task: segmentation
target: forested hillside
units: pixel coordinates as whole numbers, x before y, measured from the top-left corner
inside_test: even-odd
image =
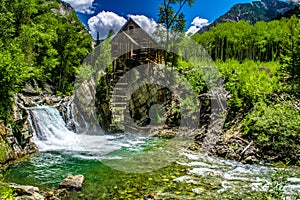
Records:
[[[0,4],[0,25],[1,29],[0,34],[0,79],[1,83],[0,94],[1,98],[0,103],[0,120],[9,120],[11,115],[12,100],[13,94],[21,89],[28,80],[35,80],[41,89],[46,85],[50,85],[55,93],[60,94],[69,94],[72,90],[72,84],[75,78],[78,68],[82,61],[88,54],[91,49],[92,39],[85,27],[78,19],[74,10],[67,4],[60,1],[34,0],[3,0]]]
[[[254,24],[259,21],[263,21],[268,22],[275,19],[278,15],[282,14],[287,11],[294,8],[297,4],[293,1],[268,0],[264,0],[260,1],[255,1],[248,3],[243,3],[234,5],[228,12],[218,18],[213,22],[207,26],[203,27],[199,30],[199,34],[209,30],[213,27],[219,24],[224,23],[228,21],[238,21],[242,20],[250,22],[250,24]]]
[[[280,53],[290,45],[299,43],[299,39],[298,36],[300,27],[299,20],[294,16],[290,19],[283,18],[282,20],[276,20],[269,22],[261,21],[252,26],[249,22],[243,21],[235,22],[231,21],[217,25],[218,26],[212,28],[211,31],[201,34],[196,34],[194,37],[199,43],[203,45],[210,54],[213,59],[220,59],[224,61],[228,59],[236,59],[240,61],[251,59],[257,61],[272,61],[281,59]]]
[[[225,87],[231,93],[231,97],[229,101],[229,109],[225,129],[230,130],[226,133],[235,132],[242,132],[246,138],[254,141],[256,145],[261,151],[263,158],[273,160],[284,160],[288,162],[299,162],[300,136],[300,52],[300,21],[299,16],[294,15],[287,18],[266,22],[261,21],[253,25],[246,21],[232,22],[232,21],[217,25],[208,32],[201,34],[197,34],[193,36],[210,54],[217,63],[219,69],[225,80]]]

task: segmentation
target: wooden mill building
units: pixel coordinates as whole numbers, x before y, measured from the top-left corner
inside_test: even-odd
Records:
[[[111,54],[113,61],[113,72],[118,72],[130,70],[134,67],[144,64],[151,63],[162,63],[162,55],[157,48],[157,44],[149,34],[144,30],[130,17],[128,20],[112,40],[111,43],[112,51],[111,49]]]
[[[123,128],[121,123],[128,120],[125,118],[128,117],[128,104],[131,99],[128,89],[131,83],[135,81],[137,77],[128,77],[124,79],[123,75],[131,70],[135,71],[135,67],[153,64],[163,64],[163,53],[158,49],[158,45],[150,35],[144,30],[130,17],[118,33],[110,40],[111,48],[112,65],[110,69],[102,79],[102,89],[99,93],[99,112],[101,117],[100,122],[101,125],[109,130],[115,130],[113,129]],[[143,72],[143,76],[150,77],[152,73],[148,71]]]

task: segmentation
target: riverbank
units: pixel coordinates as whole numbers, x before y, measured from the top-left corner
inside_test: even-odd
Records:
[[[211,132],[215,130],[200,129],[198,130],[191,130],[187,131],[186,135],[194,136],[193,140],[190,140],[190,144],[188,148],[189,149],[196,152],[206,150],[209,155],[227,159],[235,160],[242,163],[247,164],[256,164],[264,160],[262,158],[262,152],[258,149],[253,141],[249,141],[243,137],[243,135],[239,132],[231,133],[233,132],[228,131],[224,134],[216,133]],[[150,132],[151,135],[155,137],[166,138],[174,138],[178,136],[178,129],[174,128],[169,128],[165,126],[158,128],[153,128]]]
[[[34,185],[40,188],[41,194],[51,196],[56,196],[58,191],[58,186],[68,173],[80,174],[84,174],[85,180],[81,191],[71,191],[60,199],[85,199],[89,200],[96,199],[162,199],[170,198],[177,199],[208,199],[206,198],[219,199],[264,198],[281,199],[284,197],[291,197],[291,199],[297,199],[297,192],[300,188],[300,169],[296,167],[275,167],[270,165],[244,164],[234,161],[210,156],[204,153],[196,153],[188,150],[182,152],[176,161],[167,166],[152,172],[142,173],[130,173],[117,170],[109,166],[97,159],[88,159],[78,157],[76,152],[42,152],[36,157],[10,169],[5,175],[6,180],[30,185]]]
[[[293,166],[279,167],[261,164],[244,164],[237,161],[219,158],[227,154],[216,155],[222,151],[226,153],[229,143],[224,143],[226,138],[216,138],[216,146],[212,146],[216,151],[207,152],[206,146],[201,146],[201,140],[205,142],[205,136],[199,133],[196,139],[198,144],[191,142],[189,146],[184,143],[181,149],[175,148],[174,142],[176,134],[176,130],[165,127],[152,133],[152,137],[148,135],[141,137],[135,134],[108,134],[104,137],[94,137],[87,140],[88,136],[82,139],[84,146],[74,143],[74,148],[67,146],[53,150],[44,150],[29,159],[10,167],[4,173],[5,181],[22,185],[32,185],[39,188],[40,194],[47,199],[56,197],[60,199],[111,199],[115,198],[140,199],[162,199],[166,198],[183,199],[205,199],[209,197],[215,199],[221,199],[249,198],[276,197],[276,195],[297,197],[297,193],[290,193],[300,188],[300,173],[299,168]],[[125,165],[125,169],[131,166],[133,170],[138,170],[144,162],[149,166],[156,166],[155,160],[147,156],[153,152],[157,156],[162,152],[167,154],[167,146],[173,147],[178,152],[176,159],[153,171],[141,173],[128,172],[120,170]],[[69,173],[76,174],[82,174],[86,177],[81,191],[67,191],[58,189],[60,183]],[[237,152],[244,151],[243,156],[251,153],[251,147],[245,148],[250,144],[245,141]],[[135,153],[141,154],[144,159],[137,163],[129,161],[136,158]],[[238,143],[245,139],[232,137],[226,141]],[[53,129],[49,123],[46,128]],[[101,148],[95,148],[99,145],[101,141]],[[271,189],[276,185],[276,191]],[[106,152],[103,156],[100,152]],[[74,135],[73,140],[77,140]]]

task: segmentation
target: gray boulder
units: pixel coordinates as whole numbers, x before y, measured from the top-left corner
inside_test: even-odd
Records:
[[[77,190],[81,190],[82,188],[82,187],[84,180],[84,176],[82,175],[74,175],[70,174],[60,183],[59,188],[73,189]]]
[[[17,197],[13,198],[16,200],[44,200],[45,198],[40,194],[39,193],[39,189],[37,187],[29,186],[17,185],[13,184],[9,186],[17,193]]]

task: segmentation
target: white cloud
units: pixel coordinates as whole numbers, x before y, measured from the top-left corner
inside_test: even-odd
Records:
[[[120,16],[113,12],[107,11],[102,11],[97,15],[92,17],[88,20],[88,24],[91,31],[91,33],[94,39],[96,39],[98,31],[100,35],[100,39],[105,39],[107,36],[109,31],[112,30],[116,33],[119,31],[122,26],[126,23],[126,19],[124,17]],[[148,33],[152,34],[155,30],[157,24],[154,20],[147,17],[143,15],[129,15],[127,16],[131,18],[139,25]]]
[[[100,39],[105,39],[107,36],[110,30],[113,30],[116,34],[122,26],[123,26],[126,21],[126,20],[124,17],[120,16],[115,13],[107,11],[102,11],[97,15],[92,17],[88,20],[88,24],[91,31],[91,33],[94,39],[96,39],[97,32],[99,32],[100,36]]]
[[[94,0],[63,0],[66,2],[70,4],[75,10],[75,11],[88,14],[92,14],[94,13],[92,5]]]
[[[128,17],[132,18],[139,26],[140,24],[140,27],[148,33],[151,34],[153,34],[157,26],[157,24],[155,20],[151,18],[151,19],[143,15],[128,15]]]
[[[206,19],[198,17],[194,18],[194,19],[191,24],[193,25],[191,26],[190,27],[187,32],[187,34],[191,33],[192,34],[196,33],[201,28],[204,26],[208,25],[209,23],[210,22]]]
[[[189,33],[193,34],[199,31],[201,29],[196,26],[192,26],[187,30],[187,34],[191,34]]]
[[[198,17],[194,18],[194,19],[192,23],[193,25],[201,27],[207,25],[209,21],[206,19]]]

